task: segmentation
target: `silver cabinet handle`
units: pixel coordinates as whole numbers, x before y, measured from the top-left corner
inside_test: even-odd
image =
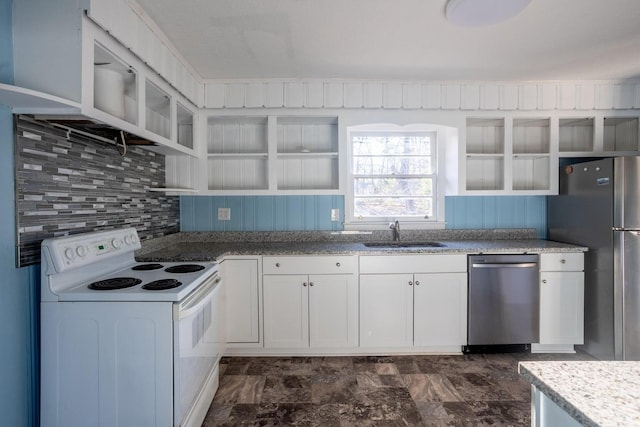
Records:
[[[415,281],[415,285],[417,286],[421,284],[420,283],[419,281]]]
[[[309,282],[309,286],[312,287],[314,286],[314,283],[313,282]]]
[[[276,267],[280,267],[280,263],[276,263],[276,265],[275,263]]]
[[[341,265],[338,261],[336,264],[337,267],[340,267]]]
[[[307,284],[305,281],[303,284],[303,287],[306,287],[307,285]]]
[[[412,283],[414,282],[410,281],[408,282],[409,286],[412,286],[414,284]]]
[[[474,268],[525,268],[536,267],[539,265],[534,262],[524,262],[520,263],[473,263],[472,266]]]
[[[543,284],[546,284],[547,282],[546,278],[545,280],[544,278],[542,281]]]
[[[566,260],[565,259],[561,259],[560,262],[561,264],[565,264],[566,262]]]

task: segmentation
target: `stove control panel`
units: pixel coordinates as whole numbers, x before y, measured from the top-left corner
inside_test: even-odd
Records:
[[[132,228],[113,230],[48,239],[42,242],[43,257],[49,257],[57,273],[70,269],[79,267],[103,260],[112,256],[120,255],[133,257],[133,252],[142,247],[136,230]]]

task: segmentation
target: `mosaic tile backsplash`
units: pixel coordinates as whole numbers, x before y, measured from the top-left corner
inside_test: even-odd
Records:
[[[124,158],[115,146],[90,138],[74,136],[67,137],[67,132],[48,124],[25,117],[15,116],[15,159],[18,244],[17,264],[21,266],[40,263],[40,243],[44,238],[124,227],[135,227],[142,240],[158,237],[178,232],[180,212],[179,197],[151,191],[148,188],[163,187],[165,180],[165,165],[164,156],[138,147],[129,147]]]

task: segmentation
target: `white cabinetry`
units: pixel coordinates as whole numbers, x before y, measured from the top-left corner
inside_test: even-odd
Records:
[[[46,2],[37,0],[26,0],[14,3],[14,86],[2,85],[1,93],[29,94],[34,101],[32,107],[21,105],[13,112],[46,115],[48,119],[59,121],[70,119],[69,126],[81,119],[103,123],[129,134],[129,140],[144,139],[156,143],[145,147],[165,154],[197,156],[193,146],[193,119],[197,107],[158,76],[151,68],[86,16],[75,1]],[[44,100],[53,97],[58,101],[58,107],[47,108],[44,104],[35,101],[39,92]],[[33,37],[45,33],[47,37]],[[53,117],[62,114],[66,117]]]
[[[239,344],[256,344],[260,342],[260,315],[259,270],[259,258],[225,258],[221,264],[222,274],[226,284],[225,290],[226,294],[226,335],[228,343],[232,346]]]
[[[340,155],[338,141],[337,117],[216,116],[208,119],[207,148],[208,192],[215,194],[265,194],[269,193],[296,194],[333,194],[340,189]]]
[[[573,345],[583,343],[584,337],[584,290],[583,253],[542,253],[540,257],[540,337],[539,344],[532,345],[532,351],[573,351]]]
[[[357,299],[358,291],[355,276],[355,261],[353,256],[288,256],[286,257],[263,257],[264,333],[265,348],[288,349],[295,352],[296,349],[319,349],[352,348],[357,345]]]
[[[467,266],[466,255],[441,254],[437,255],[367,256],[360,256],[360,347],[381,349],[390,348],[396,349],[401,348],[409,351],[416,346],[434,351],[459,352],[462,345],[466,345],[467,279],[466,270]]]
[[[498,118],[468,118],[466,124],[464,168],[466,177],[462,191],[468,194],[552,194],[557,191],[555,187],[555,172],[558,158],[552,156],[550,122],[550,118],[523,118],[502,117]]]

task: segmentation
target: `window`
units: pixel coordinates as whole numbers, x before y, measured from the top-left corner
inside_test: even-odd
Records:
[[[443,228],[443,197],[438,175],[440,165],[437,139],[439,134],[435,131],[393,130],[377,130],[352,130],[349,135],[350,147],[350,195],[347,199],[347,228],[377,228],[393,220],[399,220],[409,224],[414,228]]]

